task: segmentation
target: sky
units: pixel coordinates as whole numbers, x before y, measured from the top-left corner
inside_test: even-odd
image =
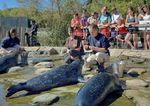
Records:
[[[13,8],[21,6],[22,5],[17,2],[15,1],[17,0],[0,0],[0,10],[3,10],[9,8]],[[45,1],[45,5],[47,2],[47,0],[42,0]],[[81,0],[82,3],[84,0]]]
[[[15,1],[17,0],[0,0],[0,10],[1,10],[9,8],[19,7],[21,5]]]

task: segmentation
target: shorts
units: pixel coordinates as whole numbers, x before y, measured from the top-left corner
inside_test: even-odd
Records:
[[[139,31],[138,27],[132,26],[130,26],[127,28],[130,33],[137,32]]]

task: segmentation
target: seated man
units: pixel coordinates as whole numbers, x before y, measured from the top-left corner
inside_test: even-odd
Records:
[[[8,36],[3,39],[1,43],[1,47],[0,51],[3,51],[1,52],[5,54],[2,55],[6,54],[4,55],[8,54],[9,56],[9,54],[16,55],[20,54],[21,56],[21,65],[26,65],[27,63],[27,54],[24,49],[20,47],[20,41],[18,37],[17,36],[17,30],[14,28],[13,28],[8,32]]]
[[[87,40],[88,44],[83,45],[84,49],[90,49],[88,50],[92,51],[92,55],[88,56],[88,59],[87,57],[86,62],[90,63],[91,64],[95,64],[95,61],[98,66],[98,70],[97,70],[98,72],[103,71],[104,71],[104,62],[105,62],[109,60],[109,52],[108,47],[110,46],[109,43],[108,39],[105,36],[98,32],[99,30],[97,25],[92,24],[92,25],[89,26],[88,29],[89,27],[90,36],[88,36]]]

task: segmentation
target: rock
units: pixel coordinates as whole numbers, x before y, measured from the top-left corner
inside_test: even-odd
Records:
[[[14,66],[16,67],[11,67],[8,71],[8,73],[16,72],[23,71],[23,68],[19,66]]]
[[[35,57],[31,60],[33,61],[29,63],[32,64],[36,64],[40,62],[47,62],[51,61],[51,59],[47,57],[46,58],[42,57]]]
[[[131,68],[127,73],[127,74],[132,75],[132,74],[136,74],[140,75],[146,72],[147,72],[147,70],[143,68]]]
[[[130,60],[134,63],[140,64],[145,62],[145,59],[144,58],[140,58],[136,57],[138,58],[131,57]]]
[[[38,105],[41,106],[45,105],[43,106],[47,105],[50,105],[54,103],[59,101],[59,97],[56,95],[51,94],[47,93],[42,95],[41,95],[34,98],[33,97],[32,104]]]
[[[37,75],[41,75],[41,74],[45,73],[51,69],[49,68],[41,68],[36,70],[35,71],[36,76]]]
[[[51,62],[39,62],[41,63],[37,63],[37,64],[33,66],[36,68],[50,68],[54,67],[54,64]]]
[[[149,83],[150,83],[150,75],[149,77],[145,77],[144,80]]]
[[[25,68],[24,66],[24,71],[26,72],[30,72],[29,73],[34,71],[36,69],[32,66],[26,66]]]
[[[140,87],[148,87],[148,83],[145,82],[145,81],[138,79],[134,79],[132,80],[126,80],[126,84],[127,88],[131,88]]]
[[[58,55],[59,54],[56,49],[52,48],[49,50],[49,54],[52,55]]]
[[[148,93],[141,92],[137,90],[127,90],[124,92],[124,96],[125,95],[130,99],[132,99],[135,104],[136,102],[136,106],[149,106],[150,102],[150,98],[149,100],[150,93],[146,94]],[[149,95],[148,97],[147,97],[144,95]]]
[[[62,48],[60,54],[61,55],[65,54],[66,52],[67,54],[67,49],[66,48]]]

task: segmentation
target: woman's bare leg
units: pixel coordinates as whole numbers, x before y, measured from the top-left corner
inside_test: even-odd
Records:
[[[148,48],[149,50],[150,48],[150,32],[148,32],[146,36],[146,40]]]
[[[132,37],[131,33],[127,33],[127,35],[125,37],[125,42],[129,45],[130,45],[131,48],[135,48],[134,47],[131,42],[132,41],[130,41]]]
[[[137,33],[133,33],[133,44],[135,49],[137,49],[138,45],[138,37]]]
[[[145,31],[144,34],[144,49],[147,50],[147,42],[146,37],[147,33]]]

